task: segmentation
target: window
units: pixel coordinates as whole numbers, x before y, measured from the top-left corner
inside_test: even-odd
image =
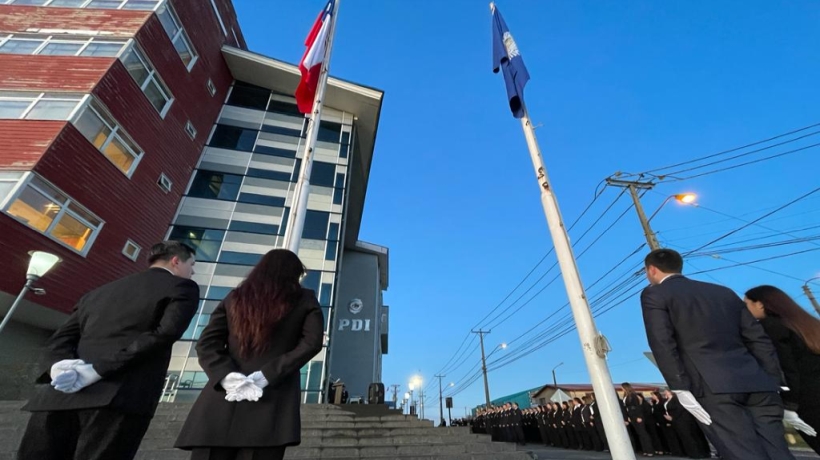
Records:
[[[339,143],[340,141],[341,128],[342,128],[341,124],[333,122],[321,121],[319,126],[318,141],[330,142],[335,143]]]
[[[252,151],[256,140],[258,131],[231,126],[217,124],[213,134],[209,145],[214,147],[238,150],[248,152]]]
[[[209,78],[207,81],[206,85],[210,95],[213,96],[216,94],[216,88],[212,80]]]
[[[114,9],[154,10],[158,7],[162,0],[0,0],[0,4],[31,5],[37,6],[60,7],[83,8]]]
[[[123,173],[128,177],[132,174],[143,153],[126,132],[122,129],[97,100],[93,98],[83,112],[74,122],[75,126],[91,143]]]
[[[0,118],[9,119],[68,120],[77,107],[83,101],[84,95],[68,93],[43,93],[0,91]]]
[[[165,2],[157,11],[159,19],[181,59],[188,70],[192,68],[197,58],[196,53],[178,17],[169,2]]]
[[[173,101],[170,91],[160,79],[158,74],[135,42],[120,58],[131,76],[146,96],[151,104],[159,113],[161,117],[164,117]]]
[[[242,180],[242,176],[211,171],[199,170],[196,175],[188,192],[188,196],[210,199],[233,200],[237,198]]]
[[[190,120],[189,119],[186,123],[185,130],[186,132],[192,140],[196,138],[197,132]]]
[[[64,35],[59,36],[36,34],[13,34],[0,40],[0,53],[9,54],[22,54],[78,56],[112,57],[117,56],[126,44],[126,40],[92,38]]]
[[[226,231],[191,227],[177,226],[171,232],[170,239],[182,242],[192,247],[196,250],[196,260],[204,262],[215,262]]]
[[[232,89],[231,94],[228,100],[228,105],[250,108],[264,111],[267,107],[271,92],[270,90],[260,87],[239,81],[236,81]]]
[[[334,187],[334,180],[336,172],[336,165],[334,164],[317,161],[314,161],[312,167],[310,181],[311,185],[327,187]]]
[[[21,171],[0,171],[0,206],[4,203],[6,199],[14,190],[16,186],[25,173]]]
[[[122,251],[123,256],[124,255],[133,261],[137,260],[141,247],[132,241],[128,239]]]
[[[307,210],[302,234],[302,238],[306,239],[325,240],[328,231],[329,213],[320,211]]]
[[[6,205],[4,212],[27,226],[44,234],[66,246],[82,254],[87,253],[102,225],[101,220],[75,202],[65,194],[43,180],[38,176],[32,174],[28,176],[29,180],[10,203]]]
[[[167,193],[171,191],[172,185],[172,181],[163,173],[162,173],[159,178],[157,182],[157,183],[162,190]]]

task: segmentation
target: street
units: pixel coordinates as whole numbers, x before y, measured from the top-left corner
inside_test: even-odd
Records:
[[[541,446],[530,445],[528,446],[518,446],[516,450],[523,451],[530,451],[537,455],[537,460],[608,460],[613,457],[608,453],[569,450],[565,449],[559,449]],[[793,450],[796,460],[816,460],[820,457],[814,453],[806,450]],[[683,458],[668,456],[656,456],[655,458],[667,460],[687,460]],[[635,458],[643,458],[638,453]]]

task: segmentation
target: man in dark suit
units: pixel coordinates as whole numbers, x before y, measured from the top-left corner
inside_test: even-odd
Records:
[[[66,323],[56,331],[47,344],[47,358],[51,368],[38,379],[35,394],[23,409],[33,412],[18,452],[18,460],[101,460],[105,459],[128,460],[134,457],[155,411],[162,392],[173,344],[183,335],[198,307],[199,287],[191,278],[195,261],[194,249],[175,241],[167,241],[154,246],[149,255],[150,269],[107,284],[87,294],[80,300]]]
[[[661,373],[683,406],[700,421],[707,435],[726,460],[793,460],[784,436],[782,402],[778,393],[782,374],[773,344],[736,294],[727,287],[691,280],[681,275],[683,264],[681,255],[670,249],[658,249],[650,253],[645,260],[647,277],[651,284],[641,295],[642,310],[649,344]]]

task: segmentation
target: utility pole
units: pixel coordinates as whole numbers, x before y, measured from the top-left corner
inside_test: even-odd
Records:
[[[443,417],[443,398],[442,385],[442,381],[441,379],[446,376],[444,375],[435,375],[435,377],[439,379],[439,387],[440,393],[439,397],[440,407],[440,423],[444,420]]]
[[[477,330],[479,331],[472,331],[472,333],[479,334],[480,339],[480,343],[482,364],[482,369],[484,382],[485,392],[486,408],[490,408],[490,397],[487,372],[485,352],[483,338],[485,334],[488,334],[492,331]]]
[[[651,227],[641,203],[638,193],[638,189],[646,190],[650,190],[656,185],[651,182],[627,181],[608,178],[605,182],[609,185],[628,189],[632,198],[642,227],[648,244],[651,250],[660,249],[660,245],[654,232]]]
[[[393,389],[393,396],[394,408],[397,402],[397,392],[400,387],[401,386],[397,384],[393,384],[389,387]]]
[[[808,283],[814,280],[820,278],[820,277],[816,277],[806,281],[802,287],[805,294],[808,298],[819,315],[820,313],[820,304],[816,298],[815,298],[811,289]]]

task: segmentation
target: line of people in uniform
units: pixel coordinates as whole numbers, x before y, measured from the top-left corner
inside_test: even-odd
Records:
[[[592,451],[608,451],[607,441],[598,406],[593,393],[580,398],[574,398],[570,401],[556,402],[521,410],[515,402],[479,410],[472,422],[472,432],[488,434],[497,442],[535,443],[558,448]],[[622,416],[636,452],[648,457],[659,455],[670,455],[697,459],[711,457],[710,446],[693,416],[683,408],[672,392],[655,392],[648,398],[634,391],[629,384],[624,384],[625,393],[621,401]]]

